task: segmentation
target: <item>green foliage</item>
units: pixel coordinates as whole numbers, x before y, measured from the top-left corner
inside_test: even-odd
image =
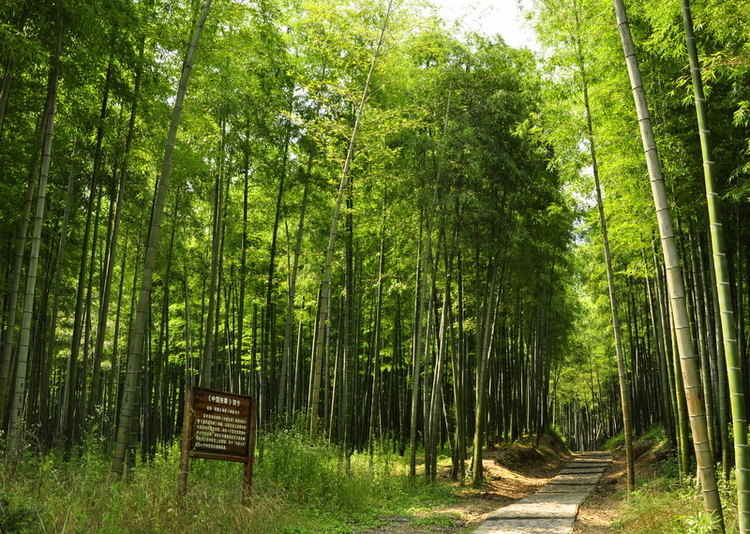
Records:
[[[663,425],[655,425],[642,434],[636,438],[636,443],[649,443],[651,444],[664,443],[667,439]]]
[[[662,446],[666,443],[667,439],[664,427],[661,425],[655,425],[639,435],[634,437],[634,449],[643,451]],[[605,440],[604,449],[613,452],[624,447],[624,434],[620,433]],[[664,462],[659,466],[663,469],[671,469],[674,464],[670,462]],[[665,470],[664,475],[670,476]]]
[[[337,448],[325,442],[311,442],[301,433],[280,431],[264,439],[262,446],[264,450],[263,460],[258,465],[259,472],[274,483],[273,492],[290,496],[299,503],[305,505],[330,506],[334,509],[345,503],[336,500],[346,498],[349,493],[345,487],[348,482],[346,472],[342,473],[339,465]],[[364,505],[364,500],[359,500]]]
[[[697,516],[691,516],[682,518],[685,529],[684,532],[687,534],[711,534],[715,532],[719,526],[718,519],[704,512],[700,512]]]
[[[675,458],[669,458],[656,465],[656,478],[638,481],[637,488],[621,506],[618,518],[613,525],[615,531],[630,534],[647,534],[658,532],[673,534],[700,534],[714,532],[715,518],[705,513],[699,485],[694,477],[679,477]],[[733,481],[727,483],[722,476],[717,476],[723,506],[726,532],[737,532],[736,501],[736,491]],[[638,441],[663,439],[663,429],[656,427],[640,437]]]
[[[44,457],[23,456],[14,464],[7,462],[0,465],[0,531],[5,532],[110,532],[114,533],[167,532],[181,533],[204,529],[216,532],[273,533],[351,533],[353,525],[374,524],[380,516],[420,514],[453,498],[454,487],[446,483],[413,484],[409,479],[402,459],[387,451],[379,451],[373,456],[353,454],[348,470],[339,457],[337,448],[323,442],[311,442],[305,434],[293,431],[280,431],[263,436],[263,458],[256,461],[252,499],[244,506],[242,502],[242,467],[238,463],[204,460],[192,460],[187,492],[182,508],[177,498],[178,447],[172,447],[147,464],[138,464],[129,478],[113,485],[110,480],[109,457],[95,448],[81,457],[65,460],[54,451]],[[447,516],[427,513],[424,525],[447,524]]]
[[[411,524],[415,526],[434,527],[454,527],[455,523],[458,518],[457,514],[445,513],[431,513],[412,521]]]
[[[716,521],[703,511],[703,503],[693,479],[679,483],[673,480],[660,479],[643,485],[631,494],[631,498],[623,508],[615,526],[616,530],[632,534],[644,534],[658,532],[677,534],[700,534],[712,532],[711,527]],[[725,508],[725,516],[732,522],[730,515],[731,502]],[[730,523],[727,528],[731,529]]]
[[[545,432],[545,436],[549,436],[552,448],[556,450],[561,446],[563,450],[567,449],[566,438],[560,429],[558,425],[554,424],[546,426]]]
[[[610,451],[614,451],[623,446],[624,442],[624,433],[620,433],[607,439],[604,444],[604,450]]]
[[[0,532],[15,533],[21,534],[34,532],[33,526],[36,522],[36,518],[32,508],[28,505],[10,501],[5,491],[0,491]]]

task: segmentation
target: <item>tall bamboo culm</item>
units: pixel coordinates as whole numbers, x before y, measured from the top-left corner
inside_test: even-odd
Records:
[[[146,326],[146,322],[149,310],[153,271],[155,267],[160,233],[165,201],[167,194],[173,154],[184,100],[189,80],[203,28],[213,0],[206,0],[192,38],[183,67],[176,96],[174,108],[167,139],[160,177],[157,183],[153,205],[145,259],[142,274],[136,316],[131,334],[125,382],[123,390],[112,469],[113,480],[118,480],[122,477],[129,437],[131,422],[139,378]]]
[[[589,145],[601,231],[603,249],[607,274],[608,288],[616,353],[625,449],[626,453],[627,487],[629,493],[635,489],[635,474],[633,448],[632,413],[631,407],[630,394],[627,384],[627,375],[623,351],[618,305],[614,281],[614,274],[601,186],[589,94],[585,60],[580,40],[576,37],[575,43],[580,72],[586,117],[587,133]],[[581,31],[577,8],[576,9],[576,36]]]
[[[665,263],[667,284],[676,340],[680,357],[680,364],[684,381],[684,387],[700,480],[706,510],[715,519],[716,531],[724,532],[723,517],[720,497],[717,486],[713,454],[710,447],[697,358],[691,334],[685,298],[684,284],[666,195],[666,191],[647,106],[645,92],[637,60],[623,0],[614,0],[616,18],[631,84],[656,213]]]
[[[15,375],[15,386],[10,401],[9,427],[7,448],[10,453],[16,453],[23,445],[23,416],[27,392],[27,371],[31,341],[32,319],[40,253],[42,226],[44,218],[47,185],[50,168],[59,75],[59,66],[63,37],[63,25],[59,24],[57,40],[57,47],[49,77],[47,101],[45,107],[45,129],[42,153],[42,164],[37,195],[37,200],[27,275],[27,286],[24,301],[18,354]]]
[[[707,104],[704,93],[696,42],[689,0],[681,0],[682,11],[691,73],[702,154],[713,259],[722,329],[724,350],[730,393],[730,405],[733,425],[736,478],[740,534],[750,533],[750,447],[748,447],[746,414],[743,383],[737,339],[720,211],[720,203],[715,183],[712,147],[708,125]]]

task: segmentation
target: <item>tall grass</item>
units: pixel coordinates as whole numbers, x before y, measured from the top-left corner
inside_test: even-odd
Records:
[[[640,485],[639,489],[632,493],[629,501],[623,505],[620,516],[614,526],[615,531],[631,534],[708,534],[715,532],[712,518],[706,514],[702,498],[695,479],[684,479],[680,481],[674,478],[660,477],[651,482]],[[736,513],[736,500],[729,490],[730,484],[722,483],[722,500],[726,529],[726,533],[738,532]]]
[[[348,463],[342,462],[337,449],[325,443],[316,443],[293,431],[279,431],[262,438],[263,457],[256,462],[252,500],[242,504],[242,464],[207,460],[192,460],[187,495],[181,508],[177,495],[178,449],[174,447],[157,456],[152,463],[137,465],[130,479],[112,484],[110,477],[110,457],[96,450],[66,461],[54,452],[43,456],[26,456],[12,463],[0,463],[0,532],[180,533],[185,532],[268,534],[344,533],[352,531],[356,525],[376,524],[378,517],[394,514],[408,514],[451,499],[453,488],[447,484],[426,485],[409,481],[401,458],[382,450],[373,456],[354,454]]]
[[[614,525],[614,531],[630,534],[709,534],[715,531],[713,518],[706,514],[699,484],[695,477],[680,476],[675,456],[671,454],[657,465],[655,478],[637,481],[637,488],[623,504],[620,510],[620,514]],[[726,533],[738,532],[737,519],[736,490],[733,476],[727,482],[722,475],[722,466],[718,467],[717,476],[724,514]],[[645,451],[650,449],[657,450],[665,445],[666,438],[662,427],[654,427],[637,439],[635,447]],[[610,445],[613,450],[618,444],[620,437],[611,440]]]

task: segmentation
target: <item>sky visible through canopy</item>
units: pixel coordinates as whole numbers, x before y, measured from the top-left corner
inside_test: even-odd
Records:
[[[529,0],[431,0],[434,4],[440,7],[442,16],[449,22],[458,21],[467,29],[486,35],[501,34],[506,43],[514,47],[528,47],[533,49],[537,48],[533,32],[528,26],[524,19],[524,10],[528,9],[530,4]]]

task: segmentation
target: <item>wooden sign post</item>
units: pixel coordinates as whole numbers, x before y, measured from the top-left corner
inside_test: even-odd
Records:
[[[241,462],[245,463],[243,488],[244,498],[249,498],[251,491],[255,441],[256,405],[251,397],[200,387],[194,387],[187,394],[184,417],[178,492],[181,501],[187,491],[187,482],[190,458],[205,458]]]

